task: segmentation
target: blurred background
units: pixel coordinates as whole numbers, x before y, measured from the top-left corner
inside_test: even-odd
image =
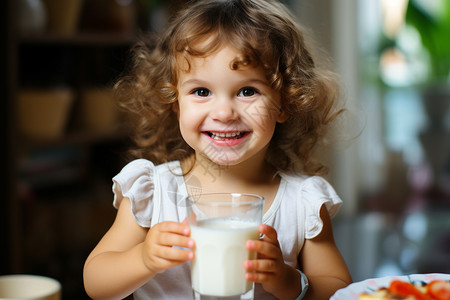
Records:
[[[1,127],[2,143],[0,229],[1,239],[0,274],[24,273],[44,275],[58,279],[63,285],[63,299],[86,299],[82,284],[82,269],[85,258],[112,223],[115,213],[112,204],[111,179],[125,164],[124,153],[129,144],[122,116],[115,106],[110,87],[129,64],[129,51],[139,33],[161,31],[169,17],[186,1],[127,0],[6,0],[0,3],[1,40]],[[336,240],[356,281],[379,276],[418,273],[450,273],[450,42],[450,2],[445,0],[284,0],[302,24],[309,28],[312,37],[331,59],[332,66],[341,76],[350,113],[349,136],[362,130],[358,137],[338,144],[329,158],[332,172],[329,179],[345,203],[334,221]]]

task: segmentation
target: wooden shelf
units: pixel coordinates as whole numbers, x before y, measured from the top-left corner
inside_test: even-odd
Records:
[[[31,149],[53,147],[76,145],[89,145],[97,143],[103,143],[119,141],[124,141],[124,142],[128,139],[129,135],[126,129],[118,125],[116,128],[108,132],[94,132],[86,130],[79,130],[71,132],[61,137],[55,138],[37,138],[21,137],[21,144],[23,148],[27,149]]]
[[[1,51],[2,73],[2,136],[5,141],[6,154],[2,159],[2,174],[5,179],[2,186],[5,196],[0,209],[1,236],[5,243],[1,253],[0,271],[4,274],[17,273],[32,273],[53,277],[63,284],[64,299],[86,299],[82,281],[82,267],[86,257],[113,221],[115,211],[112,207],[111,178],[119,172],[124,163],[122,155],[127,147],[129,135],[121,125],[122,119],[114,120],[109,132],[84,129],[90,125],[78,121],[83,119],[82,96],[87,89],[105,88],[124,70],[128,56],[128,52],[137,39],[137,35],[106,32],[82,32],[72,35],[50,34],[17,35],[15,13],[15,0],[1,1],[0,8],[3,47]],[[65,128],[64,135],[53,138],[32,138],[24,136],[19,121],[19,97],[22,90],[29,88],[42,90],[62,87],[72,90],[74,97]],[[68,219],[78,211],[79,218],[75,218],[76,224]],[[35,241],[40,243],[39,248],[47,251],[34,251]],[[75,231],[81,238],[72,244]],[[31,114],[36,113],[32,108],[26,107]],[[45,241],[42,236],[52,238]],[[42,114],[48,119],[50,114]]]
[[[87,32],[85,33],[79,33],[72,35],[64,35],[47,33],[43,34],[21,36],[18,40],[19,44],[24,45],[60,45],[83,46],[128,46],[132,44],[137,40],[137,36],[129,34],[124,34]]]
[[[98,132],[83,128],[91,126],[81,121],[87,115],[83,105],[85,90],[110,87],[127,67],[130,49],[139,37],[138,32],[128,33],[108,32],[103,28],[81,26],[77,34],[65,35],[48,33],[24,35],[18,35],[17,0],[0,1],[0,37],[4,46],[0,48],[2,109],[0,109],[2,123],[1,130],[6,152],[2,157],[2,188],[4,200],[0,206],[0,235],[6,246],[0,251],[0,270],[3,274],[20,273],[32,273],[53,277],[63,284],[64,300],[88,299],[84,292],[82,274],[83,261],[113,221],[116,212],[112,206],[111,178],[118,173],[125,163],[124,156],[129,144],[129,132],[121,126],[122,118],[114,121],[109,132]],[[25,137],[20,123],[19,112],[19,97],[24,89],[51,89],[62,86],[74,92],[74,98],[64,131],[64,135],[46,139]],[[37,113],[33,108],[25,106],[31,114]],[[164,3],[177,3],[182,1],[171,0]],[[45,118],[49,118],[49,114],[44,113]]]

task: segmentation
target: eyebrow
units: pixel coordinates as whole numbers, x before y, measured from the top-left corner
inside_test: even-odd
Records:
[[[208,82],[204,80],[193,78],[182,82],[180,86],[183,86],[191,84],[194,85],[201,85],[199,86],[207,85]],[[267,81],[259,79],[253,78],[254,79],[244,80],[242,81],[243,85],[244,86],[248,84],[250,85],[253,83],[258,83],[268,87],[270,87],[270,85]]]
[[[184,86],[189,84],[198,85],[202,85],[206,84],[206,82],[202,80],[198,79],[197,79],[193,78],[195,79],[190,79],[183,82],[182,82],[181,86]]]

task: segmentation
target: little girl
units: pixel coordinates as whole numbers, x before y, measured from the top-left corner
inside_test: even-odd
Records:
[[[328,299],[336,290],[349,284],[351,279],[348,269],[334,242],[330,219],[337,211],[342,202],[328,182],[321,177],[327,170],[314,156],[332,122],[339,115],[337,86],[331,73],[319,68],[305,44],[302,31],[282,4],[267,0],[205,0],[193,2],[175,16],[166,31],[155,44],[136,47],[133,73],[116,84],[122,98],[122,105],[131,112],[137,147],[134,151],[135,158],[113,179],[114,205],[118,210],[115,222],[86,260],[84,271],[84,280],[87,293],[94,299],[121,299],[133,293],[135,299],[192,299],[190,263],[194,256],[195,243],[190,237],[190,229],[185,221],[187,210],[180,201],[201,192],[231,192],[259,194],[265,198],[265,213],[260,227],[261,239],[247,241],[247,248],[258,253],[257,259],[245,261],[246,280],[255,282],[255,299]]]

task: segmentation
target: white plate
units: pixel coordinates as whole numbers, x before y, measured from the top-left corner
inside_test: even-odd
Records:
[[[370,293],[382,287],[388,287],[392,280],[397,279],[404,281],[413,283],[416,282],[423,282],[427,283],[433,280],[450,280],[450,274],[441,274],[436,273],[432,274],[414,274],[402,276],[390,276],[378,278],[369,279],[351,284],[345,288],[338,290],[329,300],[357,300],[359,295],[362,293]]]

